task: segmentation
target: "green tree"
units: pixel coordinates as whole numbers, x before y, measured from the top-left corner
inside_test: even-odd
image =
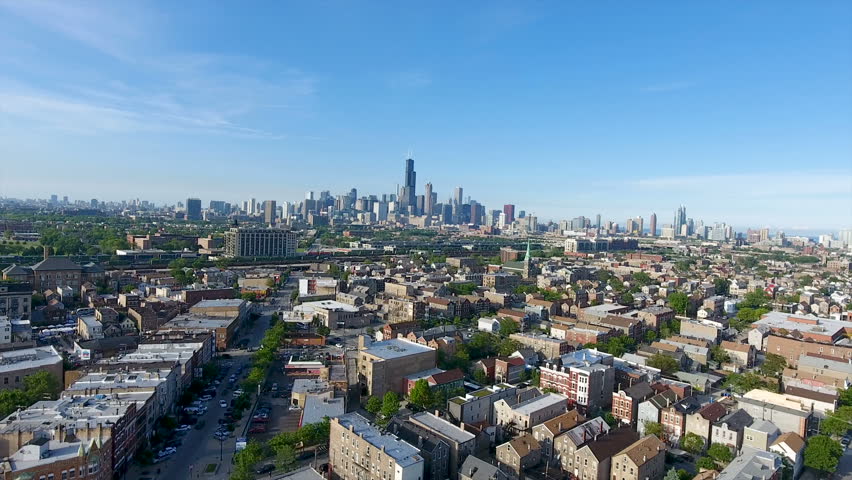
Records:
[[[685,293],[681,292],[675,292],[668,296],[669,304],[675,311],[681,315],[686,315],[689,304],[689,297]]]
[[[777,386],[771,384],[756,374],[751,372],[749,372],[742,374],[730,374],[725,381],[723,385],[725,387],[730,388],[736,393],[743,394],[755,389],[763,389],[768,391],[777,392]]]
[[[520,343],[514,340],[510,339],[503,339],[499,344],[497,351],[498,354],[502,356],[508,356],[523,347]]]
[[[633,295],[632,294],[628,292],[621,296],[621,304],[629,306],[634,304],[635,300]]]
[[[687,432],[684,436],[681,442],[683,449],[689,453],[696,454],[702,451],[705,443],[703,438],[696,434],[691,432]]]
[[[247,301],[256,301],[257,299],[257,294],[254,292],[245,292],[240,295],[240,299]]]
[[[40,400],[49,399],[54,399],[61,389],[59,382],[53,375],[46,371],[40,371],[24,378],[24,389],[27,395],[32,399],[32,403]]]
[[[840,406],[836,411],[827,413],[826,417],[820,424],[820,432],[827,435],[841,436],[846,434],[852,424],[852,406]]]
[[[428,383],[425,379],[418,379],[415,383],[414,387],[411,390],[409,396],[409,403],[421,409],[426,409],[433,403],[433,395]]]
[[[665,374],[672,374],[680,369],[680,364],[673,358],[661,353],[657,353],[651,357],[646,361],[646,365],[660,370]]]
[[[632,283],[638,286],[645,286],[649,285],[653,283],[653,281],[648,273],[644,272],[638,272],[633,274],[633,278]]]
[[[730,287],[730,280],[723,278],[715,278],[714,281],[714,290],[717,295],[728,295]]]
[[[836,441],[826,436],[820,435],[809,438],[804,454],[804,465],[825,472],[833,472],[836,470],[839,460],[843,453],[843,447]]]
[[[675,468],[670,468],[664,477],[664,480],[680,480],[680,478]]]
[[[765,307],[768,305],[770,298],[763,290],[756,290],[748,293],[744,296],[742,303],[741,301],[739,305],[741,307],[752,308],[756,309]]]
[[[840,406],[852,406],[852,386],[851,388],[838,389],[839,401]]]
[[[485,370],[480,368],[480,369],[475,370],[473,376],[475,381],[481,385],[487,384],[490,383],[487,375],[485,371]]]
[[[698,459],[695,464],[699,469],[710,470],[716,470],[717,466],[714,460],[707,456],[703,456]]]
[[[733,454],[729,446],[717,443],[713,443],[708,450],[707,453],[711,458],[717,462],[727,465],[733,458]]]
[[[712,360],[721,364],[730,362],[730,357],[728,353],[719,345],[713,345],[710,350]]]
[[[275,462],[278,468],[288,471],[292,470],[292,469],[296,463],[296,452],[294,447],[290,445],[284,445],[275,451]]]
[[[810,275],[804,275],[800,277],[799,278],[799,285],[803,287],[812,286],[813,284],[814,278]]]
[[[499,321],[500,325],[499,332],[502,337],[506,337],[519,331],[519,326],[513,319],[504,318]]]
[[[383,398],[383,401],[381,411],[382,416],[386,419],[390,419],[390,418],[398,413],[400,408],[400,404],[399,399],[396,393],[392,392],[387,392]]]
[[[369,412],[375,415],[381,411],[382,407],[382,401],[379,397],[371,396],[368,400],[365,409]]]
[[[323,336],[327,336],[331,333],[331,329],[329,327],[322,325],[320,325],[316,330],[317,334]]]
[[[647,330],[645,333],[645,339],[647,343],[651,343],[655,341],[657,339],[658,335],[656,331],[652,330]]]
[[[540,386],[540,370],[536,369],[534,369],[531,375],[530,382],[532,385],[537,387]]]
[[[782,373],[787,366],[787,363],[785,357],[772,353],[767,353],[764,363],[760,366],[760,371],[763,375],[770,376],[776,376]]]
[[[663,433],[662,425],[657,422],[645,421],[644,424],[645,435],[654,435],[661,439],[662,439]]]

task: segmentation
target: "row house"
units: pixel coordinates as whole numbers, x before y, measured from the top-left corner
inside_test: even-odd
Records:
[[[677,402],[661,410],[660,415],[660,421],[666,441],[671,445],[675,446],[679,445],[680,440],[686,432],[686,416],[693,413],[701,407],[698,400],[693,397],[688,397]]]
[[[559,461],[562,469],[567,472],[574,472],[577,458],[577,452],[589,442],[594,440],[609,433],[610,429],[609,425],[604,421],[602,417],[598,417],[588,420],[560,435],[554,439],[554,457]]]
[[[588,443],[577,451],[574,465],[574,469],[571,473],[577,478],[593,480],[610,480],[611,469],[613,456],[632,445],[640,438],[636,431],[628,427],[622,427],[610,431],[607,435],[601,436]]]
[[[742,447],[744,429],[752,424],[754,420],[745,410],[737,410],[727,415],[712,425],[712,434],[711,443],[716,443],[728,446],[737,451]]]
[[[554,448],[556,438],[577,426],[579,424],[585,421],[585,417],[576,410],[571,410],[567,412],[533,427],[532,432],[533,437],[538,441],[541,447],[542,457],[549,461],[554,457]]]
[[[524,471],[537,465],[541,460],[541,454],[539,442],[536,441],[534,437],[528,434],[524,434],[509,441],[501,445],[496,448],[496,457],[504,472],[508,474],[508,478],[512,480],[521,480],[525,478]]]
[[[640,382],[631,386],[612,393],[612,413],[615,418],[628,425],[635,425],[637,415],[638,405],[655,394],[647,382]]]
[[[697,435],[703,439],[705,447],[709,446],[711,442],[713,425],[726,415],[727,411],[724,405],[718,402],[712,402],[701,407],[694,412],[686,416],[686,431]]]
[[[665,463],[666,451],[666,445],[654,435],[649,435],[638,440],[612,457],[611,474],[610,479],[615,480],[659,480],[665,475],[666,467]]]

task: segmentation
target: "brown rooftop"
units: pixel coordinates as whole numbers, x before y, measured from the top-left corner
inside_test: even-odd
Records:
[[[637,467],[645,464],[648,460],[652,459],[661,452],[667,451],[665,445],[656,435],[646,435],[618,453],[617,455],[626,454]]]
[[[752,347],[748,344],[743,344],[730,341],[722,341],[720,345],[723,349],[736,351],[746,353],[750,351]]]
[[[520,457],[526,457],[531,451],[540,449],[540,444],[533,436],[527,433],[508,442],[515,451]]]
[[[585,421],[585,417],[576,410],[571,410],[543,423],[542,425],[553,434],[554,437],[577,426],[581,422]]]
[[[791,447],[795,452],[801,452],[805,445],[804,439],[796,433],[792,432],[786,432],[778,437],[772,445],[772,446],[784,443]]]

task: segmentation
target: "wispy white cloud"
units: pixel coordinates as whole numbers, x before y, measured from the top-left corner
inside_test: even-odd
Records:
[[[62,35],[74,41],[112,57],[127,61],[132,59],[131,44],[151,41],[150,33],[153,16],[146,10],[138,8],[138,4],[126,2],[117,3],[103,2],[70,2],[58,0],[30,0],[26,1],[0,0],[0,8],[39,27]]]
[[[190,133],[210,133],[282,139],[284,134],[252,126],[252,115],[265,109],[286,107],[295,111],[316,93],[316,79],[309,74],[297,69],[248,57],[212,53],[157,51],[147,42],[161,33],[155,15],[132,6],[115,11],[110,3],[57,2],[42,0],[19,2],[0,0],[0,12],[5,11],[74,42],[80,47],[106,54],[119,68],[82,64],[73,69],[50,67],[51,61],[34,56],[28,71],[18,58],[15,69],[6,71],[12,78],[0,78],[0,115],[29,120],[35,126],[89,134],[116,132],[151,131]],[[25,79],[27,73],[40,80],[37,87]]]
[[[697,83],[686,81],[680,81],[678,82],[664,83],[645,86],[640,89],[642,92],[649,93],[662,93],[683,90],[694,87]]]

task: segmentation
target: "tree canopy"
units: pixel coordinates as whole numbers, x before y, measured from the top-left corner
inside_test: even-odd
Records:
[[[669,305],[680,315],[686,315],[689,304],[689,297],[685,293],[681,292],[675,292],[668,296]]]
[[[811,468],[826,472],[834,472],[843,453],[843,447],[836,441],[824,435],[817,435],[809,439],[804,454],[804,464]]]
[[[657,353],[651,357],[646,361],[646,365],[655,368],[660,369],[663,373],[668,374],[674,373],[680,369],[680,364],[673,358],[661,353]]]

